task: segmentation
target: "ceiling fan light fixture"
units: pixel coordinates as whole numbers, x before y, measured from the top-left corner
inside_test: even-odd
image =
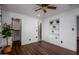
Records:
[[[37,5],[41,8],[36,9],[35,11],[43,10],[44,14],[45,12],[46,14],[48,9],[56,10],[57,7],[53,5],[52,7],[50,4],[39,4]]]

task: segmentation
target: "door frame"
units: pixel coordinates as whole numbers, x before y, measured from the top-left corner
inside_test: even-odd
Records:
[[[79,15],[77,15],[76,18],[76,30],[77,36],[76,34],[77,44],[77,51],[76,51],[78,54],[78,42],[79,44],[78,39],[78,28],[77,30],[78,26],[78,19]]]
[[[42,41],[42,23],[40,23],[40,41]]]
[[[39,23],[38,26],[38,41],[42,41],[42,23]]]
[[[22,23],[21,19],[13,17],[12,17],[11,21],[12,20],[11,24],[11,28],[13,25],[13,20],[18,20],[16,19],[20,20],[20,43],[22,40]],[[12,40],[12,44],[13,42],[14,37]],[[13,29],[14,28],[12,28],[12,29]],[[12,36],[13,38],[13,35]]]

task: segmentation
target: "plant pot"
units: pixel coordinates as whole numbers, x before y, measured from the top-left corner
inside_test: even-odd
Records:
[[[9,45],[8,45],[4,47],[2,51],[2,54],[7,54],[11,52],[12,51],[12,47]]]

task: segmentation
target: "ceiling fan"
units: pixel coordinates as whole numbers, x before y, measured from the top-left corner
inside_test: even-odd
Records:
[[[34,10],[36,11],[43,10],[44,13],[47,13],[47,9],[54,9],[54,10],[58,7],[54,6],[53,6],[49,4],[35,4],[37,5],[41,8]]]

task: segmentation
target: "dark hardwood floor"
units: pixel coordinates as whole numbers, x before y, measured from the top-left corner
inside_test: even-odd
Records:
[[[42,41],[34,43],[33,43],[22,46],[21,46],[19,42],[14,42],[13,44],[12,53],[11,51],[10,55],[71,55],[76,54],[74,52],[60,47],[46,42]]]

